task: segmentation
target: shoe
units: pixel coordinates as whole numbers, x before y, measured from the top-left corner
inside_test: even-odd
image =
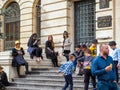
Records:
[[[40,62],[41,60],[41,58],[37,57],[36,60],[36,62]]]
[[[25,78],[27,76],[23,75],[20,75],[17,77],[21,78]]]
[[[30,74],[30,72],[28,71],[26,71],[25,74]]]

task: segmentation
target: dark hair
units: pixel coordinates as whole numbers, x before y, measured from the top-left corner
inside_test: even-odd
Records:
[[[110,46],[115,46],[116,44],[116,42],[114,41],[112,41],[110,42],[109,43]]]
[[[99,42],[97,41],[99,40],[96,39],[92,40],[93,45],[94,44],[97,44]]]
[[[81,45],[77,45],[76,48],[81,48]]]
[[[67,37],[69,37],[68,34],[68,32],[66,31],[64,31],[63,36],[63,38],[65,33]]]
[[[85,48],[86,48],[88,47],[84,44],[80,47]]]
[[[29,46],[31,41],[32,41],[34,36],[38,37],[37,36],[36,32],[35,34],[34,32],[30,37],[28,41],[27,47],[28,46]]]

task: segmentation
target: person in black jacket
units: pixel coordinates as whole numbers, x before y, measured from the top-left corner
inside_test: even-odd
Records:
[[[5,86],[9,86],[8,77],[7,79],[7,74],[3,71],[3,67],[1,65],[0,67],[0,90],[5,90],[4,87]]]
[[[17,69],[18,77],[22,77],[24,76],[20,75],[20,66],[23,65],[25,66],[26,70],[26,72],[24,73],[28,74],[29,72],[28,68],[28,64],[24,58],[23,56],[25,53],[23,48],[21,47],[20,46],[20,42],[19,41],[15,41],[15,46],[12,50],[12,54],[13,58],[12,65],[13,67],[17,67]]]
[[[41,40],[37,38],[37,34],[35,32],[34,35],[33,33],[29,39],[28,44],[28,51],[30,55],[30,56],[32,60],[34,56],[35,57],[37,62],[38,62],[42,59],[43,59],[42,53],[42,49],[43,48],[39,47],[40,41]]]
[[[48,35],[48,40],[46,41],[46,45],[45,49],[46,57],[52,60],[52,62],[54,66],[54,67],[58,67],[57,53],[54,51],[54,44],[52,35],[50,35],[49,37]]]
[[[77,45],[73,54],[75,57],[75,61],[73,62],[74,66],[74,70],[76,70],[76,66],[78,61],[79,61],[80,58],[84,56],[84,53],[81,48],[81,45]]]

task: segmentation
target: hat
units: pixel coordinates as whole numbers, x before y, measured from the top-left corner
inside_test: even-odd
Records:
[[[19,41],[15,41],[15,45],[21,43]]]
[[[0,65],[0,69],[3,69],[2,65],[1,67]]]
[[[110,41],[109,44],[111,46],[116,45],[116,42],[114,41]]]
[[[77,45],[76,48],[81,48],[81,45]]]
[[[92,39],[92,43],[97,44],[98,42],[97,38],[96,40],[95,38],[93,41]]]

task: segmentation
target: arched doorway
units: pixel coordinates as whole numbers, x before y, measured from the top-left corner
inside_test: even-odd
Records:
[[[4,27],[5,31],[4,32],[6,36],[5,45],[5,50],[8,50],[12,48],[13,46],[14,48],[14,44],[15,40],[20,40],[20,9],[18,3],[14,2],[10,3],[7,7],[5,12],[4,13]]]

